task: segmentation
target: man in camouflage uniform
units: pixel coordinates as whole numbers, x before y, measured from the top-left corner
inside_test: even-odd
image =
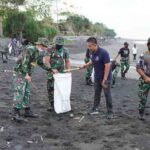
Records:
[[[139,118],[140,120],[144,120],[145,119],[144,117],[144,113],[146,105],[148,95],[150,88],[150,38],[149,38],[147,43],[148,51],[147,51],[139,57],[141,58],[139,59],[136,67],[137,71],[141,77],[140,76],[139,83],[139,92],[138,94],[140,99],[139,110]]]
[[[112,89],[115,85],[117,76],[119,72],[120,68],[120,64],[118,63],[116,62],[118,61],[112,60],[111,61],[112,76]]]
[[[30,40],[24,39],[18,47],[18,55],[19,55],[23,52],[26,47],[26,46],[30,44],[31,45],[29,41]]]
[[[55,45],[50,52],[49,57],[50,55],[50,62],[52,71],[51,72],[47,72],[48,81],[47,82],[48,98],[49,98],[50,106],[48,109],[48,111],[50,111],[54,110],[54,81],[53,74],[57,73],[60,72],[58,73],[63,73],[64,71],[64,69],[70,69],[71,67],[69,56],[69,54],[67,50],[67,49],[64,48],[64,39],[61,37],[57,37],[55,41]]]
[[[14,111],[13,115],[13,119],[18,122],[20,122],[22,119],[20,115],[20,111],[23,107],[25,111],[24,117],[36,117],[36,115],[31,111],[30,100],[30,91],[31,75],[36,64],[40,65],[42,68],[48,71],[50,71],[51,70],[50,65],[44,63],[44,54],[47,49],[48,43],[48,41],[43,39],[39,39],[39,40],[36,44],[36,46],[26,46],[22,53],[18,58],[17,62],[14,68],[14,92],[13,107]]]
[[[85,80],[86,78],[86,84],[88,85],[92,85],[91,77],[93,69],[93,65],[91,65],[87,67],[86,76]],[[90,62],[90,51],[91,50],[87,49],[85,59],[84,58],[85,63],[86,63]]]
[[[121,58],[120,62],[121,64],[121,77],[124,78],[125,78],[125,76],[128,71],[130,67],[130,49],[128,47],[129,45],[126,41],[124,44],[124,47],[119,50],[118,54],[114,60],[116,60],[120,54]]]
[[[7,63],[8,57],[8,47],[6,46],[1,46],[0,49],[2,50],[0,50],[2,58],[3,63]],[[4,57],[5,57],[5,58],[4,59]]]

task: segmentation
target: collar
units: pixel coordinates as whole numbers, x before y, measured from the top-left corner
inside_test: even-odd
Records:
[[[98,54],[100,47],[98,46],[96,51],[92,53],[94,54]]]

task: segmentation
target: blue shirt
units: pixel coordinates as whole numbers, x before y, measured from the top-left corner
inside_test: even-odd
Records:
[[[92,61],[94,67],[95,75],[95,79],[98,80],[102,81],[104,76],[104,74],[105,64],[110,63],[110,58],[108,52],[106,50],[99,47],[98,48],[96,52],[92,52],[90,55],[90,57]],[[107,80],[110,81],[111,81],[112,77],[111,69]]]

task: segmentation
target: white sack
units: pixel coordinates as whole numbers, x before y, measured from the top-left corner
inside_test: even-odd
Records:
[[[11,44],[8,45],[9,53],[10,55],[12,51],[12,47]]]
[[[71,110],[70,97],[71,93],[72,79],[72,74],[70,73],[65,73],[63,74],[59,73],[54,75],[54,105],[55,111],[57,114],[62,113],[69,112]]]
[[[92,83],[94,83],[94,76],[95,72],[93,67],[91,78]]]

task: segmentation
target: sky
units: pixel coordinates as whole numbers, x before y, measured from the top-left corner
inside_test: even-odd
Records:
[[[90,19],[93,23],[97,22],[101,22],[103,23],[110,28],[113,28],[117,33],[119,37],[127,38],[146,39],[150,36],[150,20],[149,22],[150,14],[150,10],[149,12],[150,4],[150,0],[63,0],[72,5],[72,3],[75,7],[75,11],[85,16]]]

